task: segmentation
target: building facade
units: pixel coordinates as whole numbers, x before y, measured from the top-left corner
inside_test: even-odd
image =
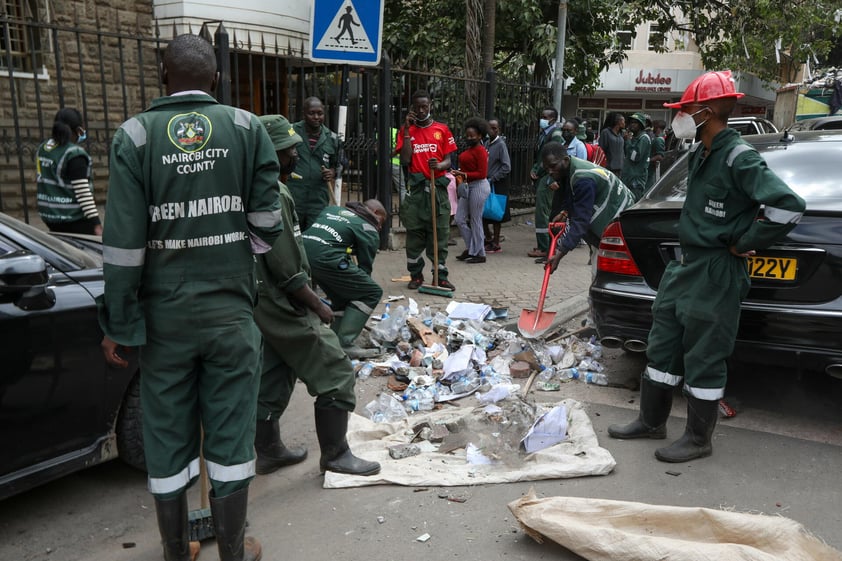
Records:
[[[563,115],[575,115],[587,118],[601,127],[608,113],[616,111],[627,115],[637,111],[642,111],[654,120],[662,119],[669,123],[673,112],[663,107],[663,103],[676,101],[693,79],[705,72],[698,49],[689,35],[674,35],[666,38],[666,52],[658,52],[657,47],[664,40],[655,23],[645,23],[637,28],[635,37],[630,31],[619,32],[618,39],[626,48],[627,59],[621,64],[613,65],[601,73],[599,89],[591,96],[564,96],[562,111]],[[765,87],[755,76],[737,75],[737,90],[747,95],[739,101],[733,116],[751,115],[771,118],[775,100],[774,86]]]

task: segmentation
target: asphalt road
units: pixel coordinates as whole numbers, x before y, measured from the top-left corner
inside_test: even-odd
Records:
[[[346,560],[397,561],[454,559],[573,560],[581,559],[554,543],[537,544],[519,529],[506,504],[534,488],[538,496],[598,497],[668,505],[693,506],[786,516],[795,520],[834,547],[842,550],[842,493],[837,472],[842,462],[842,382],[822,376],[797,380],[785,372],[736,373],[727,392],[739,415],[717,424],[712,458],[673,466],[657,462],[652,454],[663,442],[614,441],[605,435],[608,424],[627,421],[636,414],[638,393],[634,389],[642,364],[641,357],[614,351],[605,356],[612,387],[590,386],[576,381],[564,385],[561,392],[531,392],[529,398],[545,402],[568,396],[584,403],[601,444],[615,456],[617,467],[607,476],[457,488],[381,486],[339,490],[322,489],[310,398],[300,384],[282,426],[286,442],[307,444],[312,455],[303,463],[255,480],[251,488],[249,532],[263,540],[265,560]],[[76,474],[0,503],[0,560],[151,561],[161,559],[153,505],[142,474],[115,461]],[[357,385],[360,409],[383,388],[384,379],[372,377]],[[678,436],[683,428],[683,411],[679,400],[668,425],[671,436]],[[200,559],[217,560],[214,542],[207,542]],[[191,508],[198,506],[197,489],[191,489]],[[424,533],[432,536],[424,543],[415,540]]]

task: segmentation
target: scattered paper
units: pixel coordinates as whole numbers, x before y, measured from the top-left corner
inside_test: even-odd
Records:
[[[547,448],[565,440],[566,439],[568,423],[567,414],[567,408],[563,405],[559,405],[539,417],[535,421],[525,437],[522,439],[521,443],[527,453],[532,453]]]
[[[491,312],[491,306],[486,304],[461,302],[450,302],[446,309],[449,319],[465,319],[484,320]]]
[[[495,463],[491,459],[484,455],[476,446],[471,443],[469,443],[466,448],[466,459],[467,463],[475,465],[489,465]]]

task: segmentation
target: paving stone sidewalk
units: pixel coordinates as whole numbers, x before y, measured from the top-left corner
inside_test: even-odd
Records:
[[[501,234],[506,238],[501,244],[502,252],[488,255],[485,264],[468,264],[455,259],[466,248],[455,227],[451,232],[458,245],[449,247],[448,259],[449,279],[456,287],[453,300],[464,302],[484,303],[496,307],[508,307],[508,322],[516,323],[522,309],[536,309],[545,268],[526,255],[535,245],[534,227],[531,223],[531,216],[519,216],[502,226]],[[587,246],[582,246],[565,256],[556,272],[551,275],[544,306],[545,310],[559,312],[556,321],[563,321],[584,312],[587,306],[587,291],[591,278],[591,267],[588,263],[589,253]],[[404,250],[380,250],[374,264],[373,277],[384,289],[384,299],[390,296],[405,296],[404,300],[394,302],[392,306],[406,304],[410,296],[421,306],[428,305],[433,309],[444,309],[450,300],[444,297],[420,293],[407,288],[407,280],[395,281],[391,280],[408,275]],[[431,282],[430,264],[427,260],[425,272],[426,281]],[[385,305],[381,302],[374,314],[381,313]]]

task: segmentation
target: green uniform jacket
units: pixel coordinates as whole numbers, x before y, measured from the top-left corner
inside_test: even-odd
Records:
[[[705,158],[703,145],[699,142],[692,147],[689,159],[688,191],[679,224],[679,237],[683,248],[692,253],[694,248],[726,249],[733,245],[739,254],[751,250],[762,250],[785,236],[798,223],[805,208],[805,202],[768,168],[763,158],[732,129],[724,129],[715,136],[709,154]],[[761,203],[765,206],[762,220],[756,220]]]
[[[286,300],[288,296],[310,282],[310,268],[301,238],[301,234],[294,208],[294,200],[288,188],[283,183],[278,182],[281,200],[281,215],[285,230],[274,243],[271,250],[258,257],[257,262],[258,281],[260,286],[261,298],[264,292],[276,303]],[[264,304],[264,299],[260,298],[258,306]],[[265,303],[270,306],[270,301]]]
[[[539,135],[536,148],[535,158],[535,162],[532,167],[531,171],[537,175],[538,180],[547,174],[543,167],[542,162],[541,152],[545,144],[549,142],[558,142],[564,145],[564,141],[559,123],[555,123],[545,131],[543,131]]]
[[[342,259],[347,259],[350,254],[356,255],[358,266],[370,276],[379,245],[379,233],[374,226],[350,210],[337,206],[331,206],[324,209],[315,222],[303,233],[303,243],[308,256],[311,261],[330,268],[337,266]]]
[[[649,164],[649,159],[651,152],[651,140],[645,132],[642,131],[625,142],[624,149],[625,156],[621,177],[624,184],[631,187],[633,184],[640,186],[641,193],[646,184],[648,176]]]
[[[66,176],[66,164],[72,159],[80,156],[85,158],[88,164],[88,177],[91,177],[92,162],[90,157],[83,148],[71,142],[57,147],[51,139],[39,145],[36,156],[37,178],[37,205],[39,214],[45,223],[65,223],[79,221],[86,218],[71,183]]]
[[[256,116],[246,111],[220,104],[208,94],[189,94],[157,98],[148,109],[122,124],[112,141],[110,177],[103,241],[105,292],[100,301],[100,323],[107,337],[125,346],[145,345],[146,331],[142,301],[152,293],[157,301],[169,286],[189,287],[191,281],[215,279],[216,288],[207,294],[210,299],[217,295],[238,301],[253,299],[254,252],[267,251],[282,229],[277,182],[280,167],[270,138]]]
[[[304,121],[299,121],[293,125],[294,130],[305,140],[298,147],[299,158],[294,171],[287,179],[288,187],[295,201],[296,211],[299,216],[315,216],[330,203],[330,193],[328,185],[322,178],[322,167],[333,169],[338,178],[341,174],[341,144],[338,136],[325,126],[321,125],[321,135],[312,150],[309,145],[309,135]],[[301,221],[305,224],[309,225],[309,221]]]
[[[655,156],[665,156],[665,140],[664,136],[656,136],[651,139],[651,150],[650,159]],[[660,162],[650,162],[650,163],[647,181],[647,189],[656,183],[656,173],[660,166]]]
[[[574,249],[582,239],[593,245],[597,245],[606,226],[624,210],[634,203],[634,197],[630,190],[613,173],[602,167],[582,159],[570,157],[569,183],[556,192],[561,201],[559,205],[554,204],[554,210],[567,210],[569,218],[569,226],[558,244],[560,249],[566,253]]]

